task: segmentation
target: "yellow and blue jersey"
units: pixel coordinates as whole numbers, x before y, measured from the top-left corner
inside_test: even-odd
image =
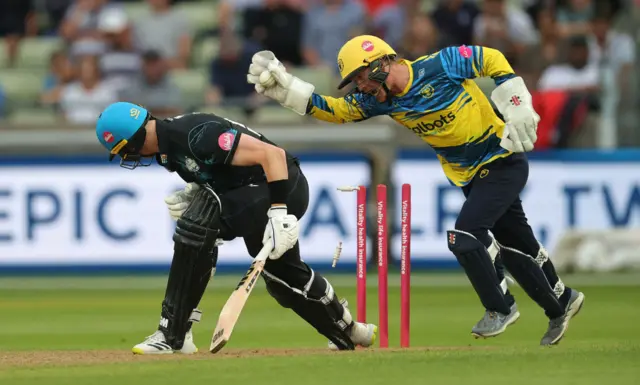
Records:
[[[492,77],[497,85],[516,76],[513,70],[502,53],[494,49],[478,46],[447,47],[436,53],[421,57],[414,61],[402,60],[409,68],[409,81],[403,92],[393,97],[390,102],[379,103],[372,95],[356,94],[351,97],[336,98],[313,94],[310,103],[309,115],[321,120],[336,123],[361,121],[374,116],[387,115],[414,132],[434,149],[449,181],[456,186],[463,186],[469,183],[477,171],[484,165],[496,159],[507,156],[511,153],[499,146],[505,124],[495,113],[488,99],[472,79],[479,77]]]

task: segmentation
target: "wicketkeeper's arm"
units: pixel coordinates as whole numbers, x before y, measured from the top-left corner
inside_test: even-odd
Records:
[[[314,85],[289,73],[271,51],[261,51],[253,55],[247,76],[248,83],[255,84],[256,92],[279,102],[283,106],[292,110],[301,115],[309,115],[321,120],[334,123],[343,123],[364,120],[368,117],[359,106],[359,94],[349,98],[337,98],[316,94]]]
[[[337,98],[313,93],[309,100],[306,113],[311,116],[317,119],[333,123],[343,123],[361,121],[369,117],[356,105],[355,100],[353,102],[349,102],[346,98]]]

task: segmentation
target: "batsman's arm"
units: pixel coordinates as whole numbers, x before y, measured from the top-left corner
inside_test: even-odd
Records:
[[[345,98],[337,98],[313,93],[309,100],[306,113],[316,119],[332,123],[342,123],[362,121],[369,117],[355,104],[355,98],[352,103]]]
[[[448,47],[442,50],[440,55],[443,67],[445,72],[450,79],[456,82],[461,83],[467,79],[472,79],[480,77],[491,77],[495,82],[497,86],[517,76],[504,55],[498,50],[481,46],[460,46],[458,47]]]
[[[250,134],[243,132],[247,127],[239,123],[224,120],[220,120],[218,124],[208,126],[195,141],[190,143],[190,148],[193,156],[207,164],[214,165],[245,166],[255,166],[260,165],[263,169],[269,182],[284,180],[288,180],[288,169],[285,150],[263,141]]]
[[[288,179],[288,170],[286,158],[286,154],[284,150],[271,144],[264,142],[249,135],[241,135],[239,139],[237,147],[231,161],[231,166],[251,166],[260,165],[263,169],[269,182]]]

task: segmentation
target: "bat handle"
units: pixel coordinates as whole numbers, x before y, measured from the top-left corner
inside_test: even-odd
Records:
[[[271,245],[272,244],[266,243],[262,248],[258,254],[255,258],[254,261],[258,262],[265,261],[268,259],[269,255],[273,249]]]

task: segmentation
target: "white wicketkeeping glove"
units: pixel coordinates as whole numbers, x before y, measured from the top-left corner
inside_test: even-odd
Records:
[[[172,219],[176,221],[178,220],[187,208],[198,190],[201,189],[199,185],[195,183],[188,183],[183,190],[179,190],[168,196],[164,199],[167,206]]]
[[[537,140],[537,128],[540,118],[532,106],[532,97],[521,77],[516,77],[506,81],[499,86],[495,88],[491,95],[491,98],[505,119],[505,127],[500,146],[509,151],[516,152],[526,152],[534,149],[534,145]]]
[[[315,89],[315,86],[300,79],[287,72],[286,68],[275,56],[272,51],[260,51],[253,55],[252,60],[247,77],[247,81],[255,86],[257,92],[279,102],[283,106],[292,110],[301,115],[305,115],[306,113],[308,102]]]
[[[274,206],[269,209],[267,213],[269,220],[265,229],[263,240],[263,244],[271,244],[273,249],[269,256],[270,259],[279,259],[285,252],[294,247],[298,240],[299,233],[298,222],[297,218],[293,215],[287,213],[287,206]]]

